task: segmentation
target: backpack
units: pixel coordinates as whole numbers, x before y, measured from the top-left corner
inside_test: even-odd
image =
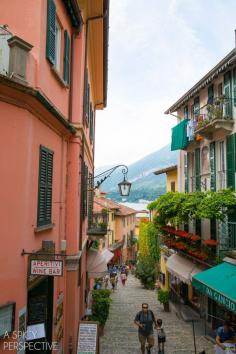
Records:
[[[154,314],[152,310],[148,310],[148,313],[152,313],[151,314],[153,321],[154,323],[155,321],[155,319]],[[138,315],[138,319],[140,323],[142,311],[140,311]]]
[[[160,328],[158,331],[158,339],[163,340],[161,341],[166,340],[166,335],[164,329],[165,328]]]

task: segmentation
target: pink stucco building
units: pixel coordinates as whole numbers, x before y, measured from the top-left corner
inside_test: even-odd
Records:
[[[58,349],[52,352],[76,354],[78,323],[85,313],[88,285],[86,266],[88,217],[92,217],[91,203],[92,193],[89,187],[92,181],[94,162],[94,140],[96,110],[106,107],[107,83],[107,53],[109,6],[109,0],[82,1],[78,0],[2,0],[0,4],[0,131],[1,149],[0,153],[1,171],[0,195],[1,199],[0,211],[1,237],[0,260],[1,269],[0,276],[1,283],[0,302],[0,353],[4,353],[18,341],[24,342],[23,338],[14,339],[13,331],[24,330],[28,327],[44,331],[44,338],[32,338],[41,342],[56,343]],[[38,270],[32,275],[31,260],[40,260]],[[61,261],[57,277],[48,274],[57,267],[55,261]],[[43,353],[51,353],[51,348],[45,347]],[[17,353],[17,345],[11,352]]]

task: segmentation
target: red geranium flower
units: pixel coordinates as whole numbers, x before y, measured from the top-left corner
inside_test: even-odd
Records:
[[[210,240],[205,240],[204,243],[206,246],[210,246],[215,247],[217,246],[219,242],[217,240],[209,239]]]

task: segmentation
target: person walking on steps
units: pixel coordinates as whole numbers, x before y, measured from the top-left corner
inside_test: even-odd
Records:
[[[164,354],[164,345],[166,341],[166,337],[162,323],[162,321],[161,319],[157,319],[157,327],[156,325],[157,332],[158,348],[158,354]]]
[[[154,341],[153,326],[154,325],[156,329],[156,322],[155,317],[152,311],[148,309],[148,304],[143,302],[142,306],[142,310],[137,313],[135,317],[134,322],[138,327],[138,331],[139,341],[141,346],[141,350],[142,354],[145,354],[145,345],[147,341],[146,351],[147,349],[147,354],[151,354],[151,349],[154,345],[155,339]]]

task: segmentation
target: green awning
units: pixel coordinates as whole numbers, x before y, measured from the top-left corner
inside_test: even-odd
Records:
[[[172,132],[171,151],[172,151],[186,148],[188,144],[187,131],[187,124],[189,120],[187,119],[185,119],[182,121],[173,128],[172,127]]]
[[[232,312],[236,313],[236,265],[226,262],[212,268],[199,273],[192,277],[192,284],[195,288]]]

